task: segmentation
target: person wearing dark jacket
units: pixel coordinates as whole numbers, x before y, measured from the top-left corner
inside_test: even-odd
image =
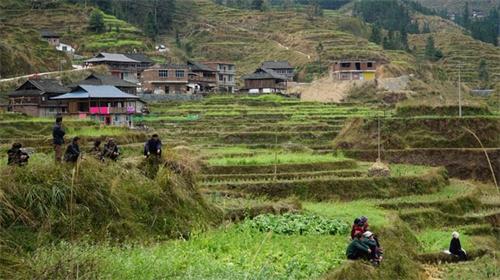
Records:
[[[363,233],[363,235],[362,242],[366,245],[368,246],[371,251],[370,255],[370,259],[373,264],[378,265],[382,259],[382,250],[377,240],[375,240],[375,237],[373,233],[369,231],[367,231]]]
[[[93,146],[89,152],[89,154],[93,156],[97,159],[102,161],[103,159],[103,153],[102,149],[100,145],[101,145],[101,141],[99,140],[95,140]]]
[[[27,164],[28,163],[29,155],[20,148],[22,148],[22,144],[18,143],[13,143],[12,148],[8,150],[8,165],[14,165],[23,166]]]
[[[119,155],[120,155],[118,146],[117,145],[113,138],[112,138],[107,141],[109,142],[104,145],[103,157],[108,158],[109,158],[115,161],[117,160]]]
[[[347,258],[351,260],[366,259],[366,260],[370,259],[371,249],[361,240],[362,234],[361,232],[356,232],[353,239],[347,248],[346,252]]]
[[[80,156],[80,151],[79,142],[80,138],[78,137],[74,137],[71,144],[69,145],[68,146],[65,153],[64,158],[66,162],[70,162],[74,163],[77,162]]]
[[[54,126],[52,131],[53,141],[55,156],[55,161],[57,162],[61,162],[62,160],[62,147],[64,144],[64,140],[65,132],[62,125],[62,116],[61,118],[60,116],[56,118],[56,122]]]
[[[159,157],[161,156],[162,148],[162,143],[157,134],[155,134],[145,143],[144,148],[144,156],[147,157],[152,156],[150,155],[155,155]]]
[[[458,257],[460,261],[464,261],[467,260],[467,255],[465,251],[465,250],[462,249],[459,237],[459,233],[457,232],[453,232],[452,234],[452,238],[450,242],[450,246],[449,249],[450,253]]]

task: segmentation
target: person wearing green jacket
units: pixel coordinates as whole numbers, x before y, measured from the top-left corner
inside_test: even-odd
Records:
[[[360,232],[356,232],[353,239],[347,248],[346,252],[347,258],[351,260],[366,259],[368,260],[371,253],[371,250],[368,245],[365,244],[361,238],[362,237],[362,233]]]

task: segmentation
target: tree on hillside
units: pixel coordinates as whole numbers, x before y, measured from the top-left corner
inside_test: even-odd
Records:
[[[252,9],[262,11],[264,10],[264,0],[253,0],[252,5]]]
[[[372,32],[369,39],[370,41],[375,43],[377,44],[381,44],[382,42],[382,32],[381,27],[377,24],[375,24],[372,28]]]
[[[431,33],[430,27],[428,23],[426,21],[424,24],[422,33],[425,34]]]
[[[484,89],[485,88],[488,86],[489,80],[489,75],[488,66],[485,60],[483,59],[482,58],[479,65],[478,72],[479,80],[481,81],[481,85]]]
[[[103,33],[105,30],[105,25],[103,15],[99,10],[93,10],[90,16],[89,22],[88,29],[96,33]]]
[[[432,61],[436,61],[442,58],[443,57],[443,53],[439,49],[435,47],[435,44],[433,36],[429,36],[427,39],[427,42],[425,48],[425,54],[426,58]]]
[[[155,40],[155,39],[158,34],[158,29],[154,15],[151,13],[149,13],[146,18],[145,26],[144,31],[146,35],[147,36],[153,40]]]
[[[322,42],[320,41],[316,47],[316,51],[318,59],[318,63],[320,71],[321,72],[322,65],[321,63],[321,59],[324,49]]]
[[[468,28],[470,24],[470,18],[469,7],[468,2],[465,2],[464,8],[462,16],[462,26]]]

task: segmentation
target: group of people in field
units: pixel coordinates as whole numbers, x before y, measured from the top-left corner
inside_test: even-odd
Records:
[[[66,133],[62,123],[62,117],[58,116],[52,130],[54,153],[56,163],[66,162],[71,163],[76,163],[82,156],[82,151],[80,147],[80,137],[77,136],[72,139],[69,145],[64,149]],[[93,147],[89,150],[89,154],[101,161],[110,160],[117,161],[121,154],[119,147],[114,138],[108,138],[105,144],[101,148],[102,140],[95,140]],[[28,153],[23,148],[21,143],[14,143],[11,149],[8,150],[8,165],[12,165],[23,166],[27,164],[30,157]],[[153,156],[160,157],[162,152],[162,143],[158,135],[159,134],[153,134],[149,140],[144,145],[144,156],[147,157]]]
[[[370,261],[373,265],[379,265],[382,260],[383,250],[378,240],[377,236],[372,233],[369,229],[368,218],[364,216],[362,216],[355,219],[352,226],[351,231],[350,238],[351,236],[351,242],[347,248],[346,252],[347,258],[351,260],[355,260],[362,259]]]
[[[362,216],[355,219],[352,226],[350,235],[351,241],[346,250],[346,255],[349,260],[358,260],[360,259],[370,261],[373,265],[378,266],[382,260],[383,250],[376,235],[369,231],[368,217]],[[444,252],[454,256],[460,261],[464,261],[468,258],[465,250],[461,247],[461,243],[459,237],[459,233],[455,231],[452,234],[452,238],[450,242],[449,250]]]

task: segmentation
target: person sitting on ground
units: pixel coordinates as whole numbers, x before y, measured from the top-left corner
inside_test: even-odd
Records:
[[[101,145],[101,141],[99,140],[95,140],[92,149],[88,152],[92,155],[99,160],[103,160],[103,156],[102,149],[100,145]]]
[[[455,231],[455,232],[452,233],[452,240],[451,238],[449,249],[450,253],[458,257],[460,261],[464,261],[467,260],[467,255],[464,249],[462,249],[459,237],[459,233]]]
[[[370,255],[372,252],[370,248],[361,240],[362,236],[362,232],[356,232],[353,239],[347,248],[346,253],[348,259],[353,260],[364,259],[368,260],[370,259]]]
[[[162,148],[162,143],[160,139],[159,138],[158,134],[153,134],[151,138],[145,143],[144,150],[144,156],[147,157],[152,156],[150,155],[155,155],[159,157],[161,156]]]
[[[355,219],[351,230],[351,239],[354,239],[354,235],[356,232],[360,232],[363,233],[368,230],[369,225],[368,224],[368,218],[364,216],[362,216]]]
[[[369,231],[367,231],[363,233],[363,237],[362,242],[370,248],[371,252],[370,256],[370,260],[373,264],[378,265],[382,259],[382,250],[377,242],[373,233]]]
[[[12,148],[8,150],[7,155],[8,153],[8,165],[14,165],[23,166],[27,164],[28,163],[29,155],[25,152],[22,149],[22,144],[18,143],[13,143]]]
[[[106,144],[104,146],[103,157],[112,159],[112,160],[116,161],[120,155],[118,146],[113,138],[110,138]]]
[[[74,163],[78,161],[79,158],[81,153],[80,151],[79,142],[80,138],[78,137],[74,137],[70,145],[68,145],[68,146],[65,153],[64,158],[66,162],[70,162]]]

